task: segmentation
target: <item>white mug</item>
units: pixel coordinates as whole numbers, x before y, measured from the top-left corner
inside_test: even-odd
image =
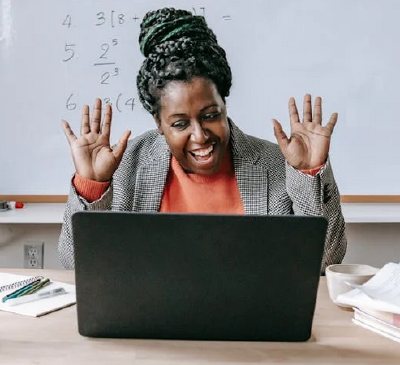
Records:
[[[335,264],[329,265],[326,269],[326,277],[329,295],[331,300],[337,305],[343,307],[344,305],[336,303],[336,299],[338,295],[345,293],[353,289],[350,284],[360,285],[366,282],[374,276],[379,270],[378,268],[369,265],[359,264]]]

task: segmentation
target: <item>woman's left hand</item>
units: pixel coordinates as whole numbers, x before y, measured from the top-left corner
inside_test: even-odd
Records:
[[[314,112],[312,114],[311,95],[307,93],[304,98],[303,113],[303,120],[301,123],[294,98],[290,98],[289,103],[289,108],[291,131],[289,139],[277,120],[273,119],[274,131],[275,136],[283,154],[289,164],[299,170],[306,170],[313,169],[324,164],[327,160],[330,144],[330,140],[338,117],[337,113],[332,114],[330,119],[326,126],[322,126],[322,100],[319,96],[315,99]]]

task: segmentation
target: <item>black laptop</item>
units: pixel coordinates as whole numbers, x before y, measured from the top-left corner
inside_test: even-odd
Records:
[[[72,218],[74,243],[78,326],[80,335],[91,337],[157,339],[244,341],[306,341],[310,339],[327,224],[324,217],[181,214],[83,211],[75,213]]]

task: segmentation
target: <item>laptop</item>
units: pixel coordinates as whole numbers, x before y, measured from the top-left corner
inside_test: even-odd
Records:
[[[81,335],[89,337],[157,339],[237,341],[306,341],[310,339],[327,224],[324,217],[232,215],[150,213],[103,211],[84,211],[75,213],[72,218],[74,246],[78,330]]]

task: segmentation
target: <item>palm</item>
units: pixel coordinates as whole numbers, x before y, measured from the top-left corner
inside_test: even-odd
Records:
[[[91,133],[81,136],[71,143],[71,149],[76,170],[76,172],[82,176],[87,176],[96,181],[105,181],[110,180],[111,176],[109,176],[108,172],[115,171],[117,162],[111,150],[108,138],[104,135],[100,135],[91,132]]]
[[[112,115],[111,105],[107,105],[103,122],[101,126],[101,101],[97,98],[91,121],[89,118],[89,108],[84,106],[82,115],[81,134],[78,138],[75,136],[68,123],[64,120],[64,131],[68,140],[70,145],[76,172],[84,178],[100,182],[109,181],[120,163],[123,153],[126,147],[130,132],[125,132],[114,149],[110,148],[110,130]]]
[[[316,98],[314,110],[314,115],[312,115],[311,100],[311,95],[306,95],[304,99],[303,116],[303,121],[301,124],[295,102],[292,97],[289,102],[289,109],[291,125],[291,131],[290,138],[287,137],[279,122],[274,120],[274,127],[275,135],[282,151],[288,163],[297,169],[301,170],[312,169],[325,163],[328,155],[330,144],[330,138],[337,120],[337,114],[333,114],[326,126],[322,126],[322,113],[321,98]]]

